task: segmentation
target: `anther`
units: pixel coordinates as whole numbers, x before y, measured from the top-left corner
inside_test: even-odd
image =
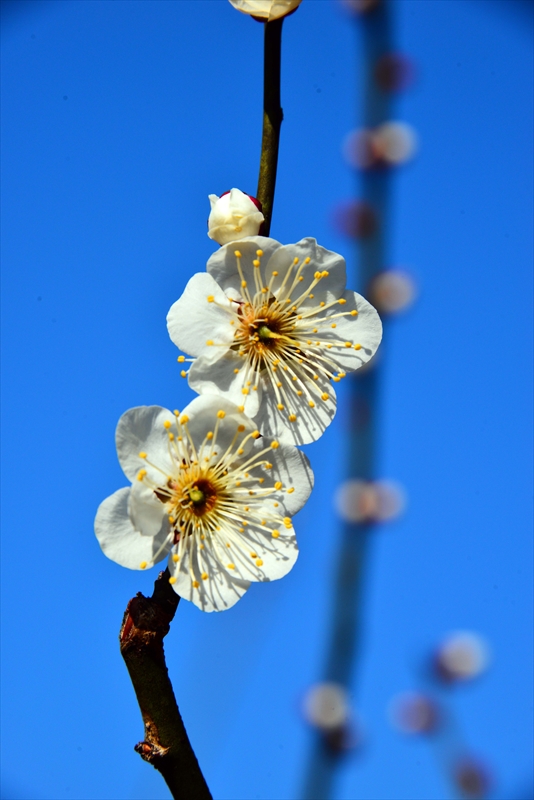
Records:
[[[206,341],[206,345],[208,346],[212,346],[214,343],[212,342],[214,341],[210,339]]]
[[[290,414],[288,418],[290,422],[295,422],[297,418],[298,417],[294,414]]]
[[[208,575],[205,571],[201,576],[202,580],[206,580],[208,579]]]
[[[172,558],[174,563],[176,563],[180,560],[180,556],[177,554],[173,554]]]
[[[187,376],[187,372],[184,370],[183,369],[180,373],[180,374],[182,378],[186,378]]]
[[[259,248],[256,252],[256,255],[259,257],[263,256],[263,251],[260,249]]]
[[[329,276],[329,272],[325,270],[323,270],[321,274],[321,277],[327,277]]]
[[[286,490],[288,494],[290,494],[294,492],[295,491],[294,487],[291,487]]]
[[[361,344],[358,343],[354,345],[354,349],[357,350],[357,351],[361,349]]]
[[[272,276],[277,277],[279,273],[277,272],[279,271],[273,271],[272,274]]]
[[[147,472],[145,469],[141,469],[138,473],[137,478],[138,481],[142,481],[145,476],[146,476]]]
[[[239,373],[239,369],[237,368],[234,369],[234,374],[238,374]]]
[[[185,360],[185,356],[181,355],[177,358],[177,360],[179,363],[183,363]]]
[[[179,410],[175,409],[173,412],[173,414],[177,417],[178,417],[180,413]]]
[[[358,311],[357,313],[356,309],[353,309],[350,313],[351,317],[355,317],[358,316]]]
[[[324,392],[323,394],[322,392],[321,398],[324,402],[325,401],[329,399],[329,397],[328,393]]]
[[[217,416],[219,419],[223,419],[226,415],[225,411],[224,410],[220,410],[217,412]]]
[[[346,303],[346,299],[344,298],[340,298],[338,301],[338,302],[340,305],[344,305]]]
[[[147,563],[146,561],[142,561],[140,564],[140,569],[146,569],[147,565]]]
[[[276,530],[273,530],[272,533],[272,537],[274,538],[278,538],[280,535],[280,531]]]
[[[280,448],[279,447],[279,442],[275,441],[274,440],[271,444],[271,448],[274,449]]]
[[[192,586],[195,588],[199,588],[199,584],[200,585],[198,581],[194,580],[192,583]]]
[[[242,393],[243,395],[247,395],[249,394],[249,390],[248,387],[243,387],[242,389]]]
[[[258,439],[261,435],[260,431],[256,430],[251,434],[254,439]]]
[[[346,348],[350,348],[352,347],[352,343],[350,342],[345,342],[345,346]]]
[[[210,303],[214,302],[214,298],[215,299],[213,295],[210,295],[207,297],[207,301]]]
[[[177,578],[173,576],[171,576],[168,581],[171,585],[177,582]]]
[[[278,481],[274,484],[274,488],[277,490],[280,490],[282,487],[282,482]]]
[[[252,261],[253,265],[256,268],[260,266],[260,261],[256,259]]]
[[[287,517],[286,516],[283,520],[284,526],[289,529],[290,528],[292,527],[292,522],[291,518]]]
[[[315,406],[315,404],[313,400],[310,400],[308,404],[311,408],[314,408]]]
[[[256,563],[256,566],[259,567],[263,566],[263,560],[259,558],[258,558],[255,563]]]
[[[206,437],[209,441],[210,440],[212,439],[214,434],[212,433],[214,432],[210,431],[206,434]]]
[[[189,422],[189,417],[185,414],[183,414],[179,421],[181,425],[187,424],[185,423]]]
[[[143,451],[139,452],[139,457],[143,459],[146,459],[147,457],[147,453]]]
[[[241,252],[239,250],[235,250],[237,251],[234,251],[234,255],[239,258],[241,257]]]
[[[282,411],[283,409],[284,411],[284,405],[280,403],[278,404],[277,405],[278,410]]]
[[[238,432],[242,432],[245,431],[245,426],[241,424],[238,427]]]
[[[235,568],[235,564],[231,563],[230,562],[227,566],[227,568],[234,570]]]

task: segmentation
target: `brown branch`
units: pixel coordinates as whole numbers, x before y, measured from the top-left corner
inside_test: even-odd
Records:
[[[258,185],[256,197],[261,203],[265,220],[262,226],[262,234],[268,236],[270,231],[275,189],[281,124],[283,119],[283,113],[280,102],[281,52],[281,39],[283,18],[265,23],[264,38],[264,92],[263,115],[263,130]]]
[[[128,669],[135,691],[145,726],[145,740],[135,745],[135,750],[158,770],[166,782],[174,800],[211,800],[211,794],[208,788],[189,740],[178,708],[165,662],[163,639],[168,632],[180,599],[169,584],[170,573],[166,570],[157,577],[152,597],[148,598],[139,593],[129,601],[124,617],[119,637],[121,653]]]

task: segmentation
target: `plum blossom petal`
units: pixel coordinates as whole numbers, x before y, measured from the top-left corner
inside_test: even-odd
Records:
[[[256,376],[247,363],[232,349],[222,353],[212,349],[212,353],[197,358],[192,365],[189,372],[189,385],[192,389],[200,394],[217,394],[236,404],[250,417],[254,417],[257,413],[260,405],[262,393],[262,382],[258,380],[253,380]]]
[[[221,396],[203,395],[194,399],[182,412],[153,407],[132,408],[120,419],[117,430],[117,444],[122,466],[133,479],[133,488],[119,491],[100,506],[95,525],[97,536],[109,557],[130,568],[146,568],[169,553],[170,582],[178,593],[206,611],[223,610],[233,605],[246,590],[250,582],[265,582],[280,578],[292,568],[299,555],[291,516],[306,502],[313,483],[313,476],[306,457],[276,440],[262,437],[255,424],[234,404]],[[132,541],[132,555],[127,551]]]
[[[269,21],[285,16],[295,10],[299,5],[302,0],[229,0],[232,6],[241,12],[262,20]]]
[[[209,612],[226,610],[234,606],[250,587],[250,582],[237,579],[228,574],[214,555],[208,551],[204,556],[201,568],[195,555],[191,561],[175,562],[172,557],[169,557],[168,567],[174,580],[173,587],[177,594],[196,605],[202,611]],[[201,569],[209,569],[210,580],[192,582],[191,572],[195,575],[200,574]]]
[[[215,194],[209,195],[211,210],[208,221],[208,236],[222,245],[232,241],[240,240],[245,237],[257,235],[264,220],[264,216],[260,209],[258,201],[236,188],[218,198]]]
[[[130,487],[120,489],[103,501],[98,509],[95,521],[95,533],[104,554],[110,559],[122,566],[131,569],[145,569],[147,565],[159,562],[166,557],[172,546],[172,542],[169,538],[169,525],[166,517],[157,534],[151,537],[143,535],[132,523],[129,511]]]
[[[283,489],[282,507],[288,515],[293,516],[302,508],[309,498],[314,484],[314,475],[307,457],[302,451],[292,446],[280,443],[275,461],[269,463],[268,470],[263,464],[253,473],[259,477],[269,474],[274,484],[281,482]],[[263,447],[263,438],[259,438],[254,443],[254,448],[259,449]],[[278,503],[281,498],[277,498]]]
[[[247,286],[255,287],[255,271],[254,262],[257,258],[258,248],[263,252],[261,258],[264,263],[269,261],[274,253],[282,246],[278,241],[268,237],[253,236],[241,240],[234,246],[230,245],[222,247],[211,256],[207,263],[207,271],[219,285],[228,297],[243,301],[244,293],[243,280],[247,281]],[[239,267],[235,255],[236,249],[241,255]]]
[[[146,466],[140,454],[147,446],[153,457],[165,469],[170,467],[171,461],[169,453],[168,439],[164,425],[166,420],[172,419],[172,413],[159,406],[141,406],[129,410],[120,418],[116,432],[116,445],[119,461],[126,476],[132,481],[136,480],[139,470]],[[148,464],[147,469],[152,473],[154,468]],[[157,469],[152,477],[157,480]]]
[[[377,312],[362,296],[345,288],[346,268],[343,257],[322,247],[311,237],[286,247],[268,237],[255,236],[225,245],[209,258],[207,272],[219,286],[226,300],[217,304],[217,315],[227,314],[233,337],[225,342],[214,334],[207,345],[198,344],[185,351],[198,356],[189,373],[190,387],[201,393],[218,393],[243,407],[264,434],[277,436],[282,443],[299,445],[314,441],[321,436],[336,414],[336,396],[332,383],[337,383],[350,371],[360,368],[375,354],[382,336],[382,325]],[[200,297],[201,308],[194,312],[195,319],[202,313],[206,330],[218,330],[221,317],[216,317],[211,303]],[[183,303],[182,326],[187,327],[187,303]]]
[[[290,377],[279,375],[282,379],[275,384],[275,389],[269,385],[269,377],[265,375],[262,395],[264,399],[254,419],[261,431],[268,431],[284,444],[303,445],[318,440],[333,420],[337,409],[337,398],[335,390],[329,381],[321,375],[311,384],[306,381],[302,382],[302,395],[295,397]],[[279,412],[288,410],[287,417]],[[290,418],[291,426],[287,425],[286,419]]]
[[[194,356],[200,355],[214,345],[224,344],[230,346],[234,336],[234,329],[231,325],[232,311],[232,304],[213,278],[207,273],[195,273],[189,281],[182,295],[172,306],[167,316],[167,324],[170,338],[177,347]]]

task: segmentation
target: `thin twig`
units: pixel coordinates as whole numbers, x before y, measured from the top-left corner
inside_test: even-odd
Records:
[[[270,230],[276,180],[281,122],[283,118],[283,113],[280,102],[281,52],[281,41],[283,18],[265,23],[264,40],[264,92],[263,115],[263,128],[259,175],[257,192],[256,196],[261,203],[265,220],[262,227],[262,234],[268,237]]]
[[[169,584],[170,573],[166,570],[157,577],[152,597],[148,598],[139,593],[129,601],[124,617],[119,637],[121,653],[128,669],[135,691],[145,726],[145,740],[135,745],[135,750],[158,770],[166,782],[174,800],[212,800],[210,793],[189,740],[178,708],[165,662],[163,639],[168,632],[180,599]]]

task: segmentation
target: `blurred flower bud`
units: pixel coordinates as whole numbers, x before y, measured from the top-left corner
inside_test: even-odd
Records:
[[[350,165],[362,169],[380,168],[396,166],[407,162],[415,154],[417,147],[417,138],[414,129],[405,123],[397,122],[387,122],[373,129],[361,129],[348,134],[343,144],[344,157]]]
[[[264,220],[264,216],[261,210],[261,204],[254,198],[235,188],[219,197],[215,195],[209,195],[211,210],[208,220],[208,237],[222,245],[245,237],[258,235],[261,226]]]
[[[395,314],[403,311],[411,306],[417,294],[415,282],[408,272],[398,269],[391,269],[379,273],[372,279],[367,292],[370,300],[381,314]]]
[[[417,734],[431,734],[436,730],[440,722],[440,713],[437,704],[429,697],[420,693],[412,692],[406,692],[393,698],[389,711],[390,720],[395,727],[403,733],[412,735]]]
[[[375,509],[374,520],[381,522],[390,521],[401,515],[404,511],[406,506],[406,495],[402,486],[398,483],[391,481],[382,480],[374,482],[373,487],[375,494]]]
[[[359,480],[348,480],[341,484],[335,494],[335,505],[338,513],[342,519],[351,522],[382,522],[389,521],[400,515],[404,509],[406,504],[405,494],[400,485],[389,481],[382,481],[370,482]]]
[[[311,687],[305,697],[303,708],[304,716],[309,724],[324,731],[332,731],[344,727],[349,720],[349,711],[348,696],[344,687],[338,683],[318,683]]]
[[[359,201],[350,201],[346,203],[341,204],[335,209],[333,217],[333,223],[336,229],[343,234],[351,238],[362,239],[369,237],[377,230],[377,221],[376,216],[372,208],[366,203]]]
[[[351,13],[356,14],[364,14],[369,12],[376,8],[379,4],[381,0],[341,0],[342,5]]]
[[[341,684],[324,682],[311,687],[304,699],[303,712],[307,722],[321,732],[324,743],[328,749],[337,754],[358,748],[362,743],[363,736],[360,724],[355,722],[350,711],[347,692]]]
[[[405,89],[413,82],[414,76],[414,70],[412,62],[403,55],[396,53],[390,53],[383,56],[377,60],[374,71],[375,79],[379,87],[385,91],[393,92]]]
[[[299,5],[302,0],[229,0],[232,6],[241,12],[266,22],[285,16],[295,10]]]
[[[351,166],[363,169],[368,169],[372,167],[378,166],[379,154],[375,152],[374,143],[374,135],[372,129],[361,129],[351,132],[346,136],[342,148],[344,157]]]
[[[489,773],[485,766],[471,757],[464,757],[457,762],[453,768],[453,780],[463,798],[475,800],[483,800],[487,795],[489,791],[491,782]]]
[[[417,147],[417,139],[415,131],[412,127],[405,123],[395,122],[387,122],[375,129],[374,143],[384,161],[389,165],[395,166],[407,162],[415,154]]]
[[[447,636],[438,648],[434,657],[434,664],[436,672],[439,678],[447,683],[462,682],[475,678],[484,672],[489,662],[489,648],[483,638],[473,632],[453,632]]]

